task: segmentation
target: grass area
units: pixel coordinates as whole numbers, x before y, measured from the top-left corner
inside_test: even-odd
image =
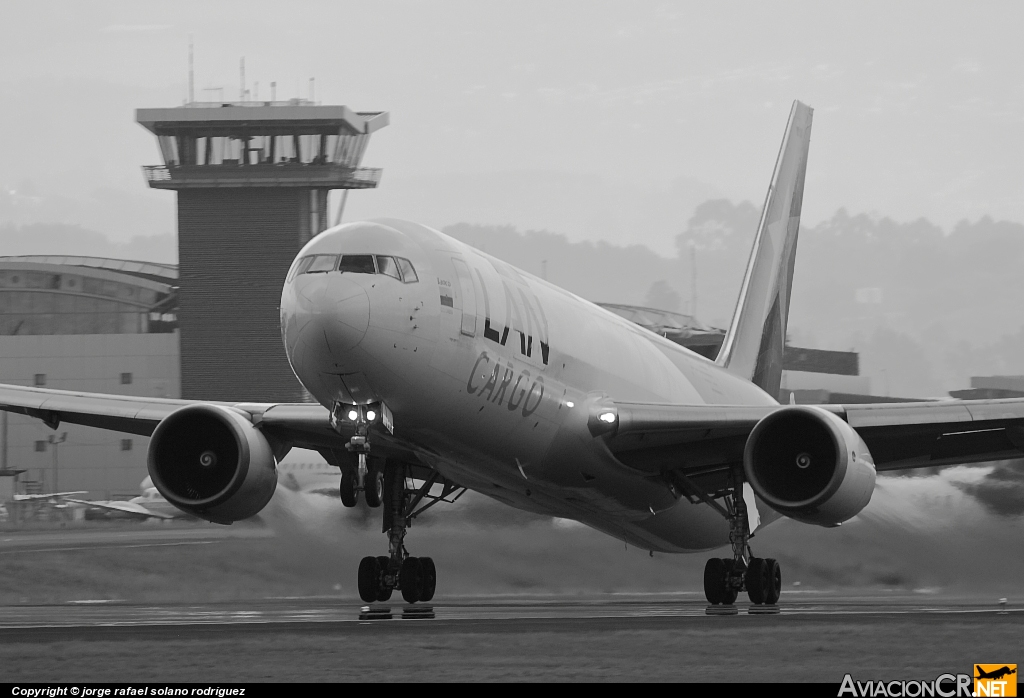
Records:
[[[345,510],[337,499],[281,490],[260,517],[266,538],[239,536],[249,523],[225,528],[192,524],[148,525],[130,522],[93,522],[89,526],[0,532],[0,604],[60,603],[84,599],[118,599],[133,602],[194,602],[260,599],[268,597],[326,595],[356,598],[356,570],[362,556],[386,552],[386,540],[380,531],[380,511],[361,507]],[[927,590],[969,595],[988,602],[1004,596],[1019,604],[1024,566],[1024,518],[995,516],[981,508],[950,483],[936,478],[889,479],[880,485],[866,513],[838,529],[825,529],[784,520],[758,531],[752,543],[756,553],[781,560],[785,589]],[[560,594],[626,592],[700,591],[706,555],[650,555],[591,529],[521,512],[471,493],[454,505],[432,508],[410,531],[405,543],[412,554],[433,557],[438,567],[438,596],[523,593]]]
[[[326,557],[316,566],[274,538],[195,541],[139,547],[115,546],[33,552],[16,551],[2,556],[5,574],[0,577],[0,604],[55,603],[86,599],[114,599],[141,602],[191,602],[265,598],[271,596],[316,595],[341,592],[340,580],[351,576],[342,559]]]
[[[5,681],[98,682],[144,682],[383,681],[429,680],[808,681],[839,682],[847,671],[856,679],[933,679],[941,673],[970,673],[973,662],[1020,662],[1021,617],[1013,615],[949,619],[938,617],[832,618],[822,621],[794,617],[674,619],[638,630],[615,629],[601,622],[552,626],[508,626],[508,631],[478,632],[472,624],[439,627],[428,622],[389,622],[386,628],[353,624],[338,632],[281,633],[257,631],[224,636],[214,632],[182,638],[31,642],[0,643],[0,665],[4,666]]]
[[[340,504],[323,497],[304,502],[304,506],[268,511],[263,539],[237,535],[242,527],[153,526],[125,523],[55,531],[7,532],[0,535],[0,604],[60,603],[84,599],[116,599],[134,602],[194,602],[260,599],[268,597],[326,595],[356,597],[356,571],[361,557],[387,550],[378,522],[363,509],[341,511]],[[705,555],[650,555],[585,527],[562,525],[496,505],[475,518],[464,513],[424,521],[411,530],[406,542],[412,554],[433,556],[439,572],[439,595],[531,593],[558,594],[626,592],[701,591]],[[1007,552],[1020,550],[1021,521],[1007,521],[996,535],[978,535],[976,531],[912,530],[866,520],[833,531],[784,520],[757,535],[755,550],[768,551],[781,561],[786,589],[926,589],[971,595],[986,601],[1006,596],[1019,603],[1024,556]]]

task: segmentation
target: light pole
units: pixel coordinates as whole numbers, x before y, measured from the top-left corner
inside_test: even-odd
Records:
[[[61,436],[58,438],[53,435],[48,435],[48,442],[52,445],[53,459],[53,492],[55,493],[59,491],[58,479],[59,470],[58,457],[58,446],[67,440],[67,432],[62,432]]]

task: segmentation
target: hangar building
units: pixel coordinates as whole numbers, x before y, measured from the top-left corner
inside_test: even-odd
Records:
[[[174,398],[180,397],[179,336],[177,325],[177,269],[171,265],[87,257],[53,256],[0,257],[0,383],[61,389]],[[144,475],[148,438],[64,424],[55,432],[36,419],[0,411],[0,470],[21,470],[19,491],[26,492],[84,490],[94,497],[106,499],[137,494]]]

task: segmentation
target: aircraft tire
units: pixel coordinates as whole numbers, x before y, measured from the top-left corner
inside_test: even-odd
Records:
[[[765,592],[768,585],[766,560],[759,558],[751,558],[749,565],[746,572],[745,584],[750,601],[755,604],[761,604],[765,603]]]
[[[383,471],[374,466],[367,475],[366,480],[364,494],[366,504],[372,508],[376,508],[380,506],[382,502],[384,494],[384,478]]]
[[[724,558],[722,561],[724,568],[724,574],[722,603],[726,605],[733,605],[738,595],[738,591],[730,586],[728,583],[734,564],[734,560],[730,558]]]
[[[777,560],[769,558],[764,561],[767,569],[765,579],[768,583],[765,589],[765,593],[764,604],[773,605],[778,602],[781,592],[781,567]]]
[[[355,473],[348,469],[343,469],[341,478],[340,489],[340,497],[343,504],[346,508],[350,508],[355,507],[358,501],[358,492],[356,489],[356,482]]]
[[[421,557],[420,562],[423,574],[423,584],[420,595],[420,601],[425,602],[431,601],[434,595],[436,587],[436,568],[433,560],[429,557]]]
[[[716,605],[725,603],[727,597],[726,574],[726,568],[722,559],[718,558],[712,558],[707,561],[704,572],[704,589],[706,598],[710,604]]]
[[[378,601],[380,572],[379,564],[376,557],[364,557],[361,561],[358,570],[358,587],[360,598],[365,602],[370,603]]]
[[[388,557],[379,555],[376,559],[379,568],[377,601],[383,602],[391,599],[393,588],[385,584],[385,577],[390,561]]]
[[[423,573],[422,567],[418,558],[410,556],[406,558],[402,565],[399,576],[400,587],[404,600],[408,603],[412,604],[420,600],[420,595],[423,585]]]

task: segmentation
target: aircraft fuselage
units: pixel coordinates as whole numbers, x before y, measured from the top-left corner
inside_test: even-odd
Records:
[[[301,250],[285,284],[281,307],[282,332],[291,367],[307,390],[324,406],[384,402],[393,414],[395,438],[447,478],[511,505],[544,514],[575,519],[644,549],[675,552],[709,549],[728,543],[727,522],[708,506],[692,505],[676,496],[663,480],[622,465],[587,428],[591,407],[602,399],[683,404],[776,405],[773,397],[711,361],[568,292],[430,228],[406,221],[348,223],[320,234]],[[762,524],[774,516],[759,502]]]

